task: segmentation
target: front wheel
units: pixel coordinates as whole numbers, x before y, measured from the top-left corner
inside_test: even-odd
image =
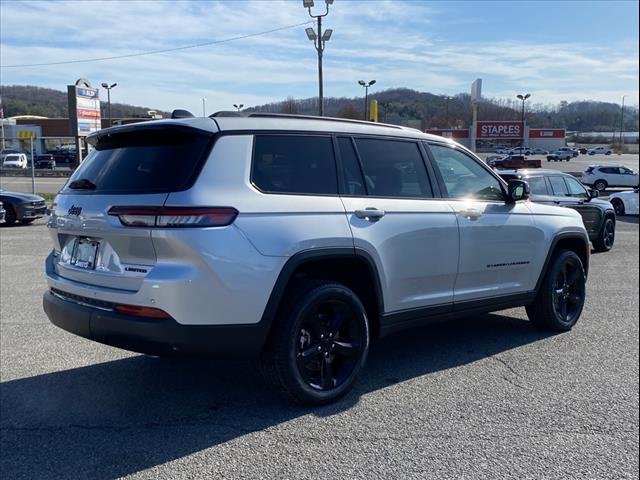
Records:
[[[604,223],[598,236],[593,242],[594,250],[597,252],[607,252],[611,250],[614,244],[615,238],[615,221],[611,218],[606,218]]]
[[[569,331],[578,320],[582,312],[585,300],[586,278],[582,262],[575,252],[567,250],[561,250],[554,254],[534,302],[526,308],[527,315],[533,324],[542,328],[555,331]]]
[[[286,396],[302,404],[319,405],[333,402],[350,390],[365,362],[369,345],[369,328],[365,309],[357,295],[344,285],[323,280],[309,280],[288,294],[288,301],[283,306],[274,325],[272,335],[261,360],[261,369],[265,380]]]
[[[4,208],[5,208],[6,211],[5,216],[5,221],[4,225],[6,226],[10,226],[14,224],[17,220],[17,218],[15,210],[12,205],[5,204]]]

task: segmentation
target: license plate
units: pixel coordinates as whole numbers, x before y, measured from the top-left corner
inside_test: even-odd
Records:
[[[80,268],[92,270],[95,269],[95,263],[99,242],[91,240],[87,238],[80,238],[76,240],[70,263],[75,266]]]

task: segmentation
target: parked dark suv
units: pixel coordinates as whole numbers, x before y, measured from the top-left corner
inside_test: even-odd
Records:
[[[41,154],[35,156],[35,168],[42,169],[49,169],[54,170],[56,167],[56,161],[53,154]]]
[[[524,180],[529,183],[531,195],[530,200],[534,202],[567,207],[578,211],[581,215],[595,251],[600,252],[609,251],[613,246],[615,238],[615,227],[616,219],[615,210],[611,203],[597,198],[600,192],[593,190],[589,190],[572,175],[553,170],[511,170],[497,171],[501,177],[507,181],[518,179]]]

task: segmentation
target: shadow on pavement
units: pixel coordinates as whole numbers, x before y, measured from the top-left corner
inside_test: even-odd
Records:
[[[251,362],[224,361],[163,360],[140,356],[1,383],[1,474],[3,478],[114,478],[138,472],[232,440],[249,433],[266,429],[308,414],[327,417],[349,409],[364,395],[402,381],[463,365],[543,339],[550,334],[536,330],[523,320],[492,314],[400,333],[382,340],[372,346],[367,366],[353,392],[335,404],[320,408],[309,408],[290,404],[272,392],[262,381]]]
[[[639,224],[639,217],[637,216],[624,215],[622,216],[617,216],[616,221],[619,222],[631,224]]]

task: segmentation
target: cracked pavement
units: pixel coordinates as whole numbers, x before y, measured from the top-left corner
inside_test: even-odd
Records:
[[[515,309],[396,334],[373,345],[367,365],[353,393],[334,405],[314,409],[290,405],[264,386],[252,362],[228,361],[161,360],[121,351],[73,336],[51,325],[41,309],[41,294],[45,288],[42,265],[50,243],[42,220],[29,227],[0,228],[0,440],[0,477],[10,479],[45,478],[154,478],[165,479],[222,478],[458,478],[462,479],[529,478],[638,478],[638,218],[619,221],[617,241],[612,253],[593,255],[587,303],[581,320],[571,333],[555,335],[535,330],[526,320],[524,309]]]

